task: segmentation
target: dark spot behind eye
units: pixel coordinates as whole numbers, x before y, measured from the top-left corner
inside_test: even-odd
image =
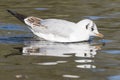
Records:
[[[87,30],[89,25],[89,24],[87,24],[86,27]]]

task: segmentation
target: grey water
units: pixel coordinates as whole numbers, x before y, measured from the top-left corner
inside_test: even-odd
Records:
[[[120,80],[120,36],[119,38],[120,30],[120,9],[119,5],[120,1],[118,0],[107,0],[103,1],[99,0],[0,0],[0,80],[56,80]],[[15,18],[5,10],[10,9],[29,16],[34,16],[42,18],[56,18],[63,19],[71,21],[76,22],[83,19],[89,19],[93,20],[96,24],[99,30],[99,32],[105,35],[104,39],[94,38],[91,42],[71,43],[68,44],[64,43],[55,43],[43,40],[44,39],[38,40],[27,27],[27,25],[26,25]]]

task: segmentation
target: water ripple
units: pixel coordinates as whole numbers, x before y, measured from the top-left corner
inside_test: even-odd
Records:
[[[24,36],[26,35],[19,35],[16,37],[7,37],[9,36],[6,37],[0,36],[0,43],[15,44],[23,43],[26,39],[31,38],[29,34],[28,35]],[[19,37],[18,38],[18,36],[19,36]],[[21,36],[23,37],[20,37]],[[28,38],[28,36],[29,36],[29,37]]]
[[[18,24],[14,25],[16,24],[3,24],[1,25],[0,26],[0,30],[6,30],[19,31],[23,31],[28,32],[29,31],[26,26],[16,25]]]
[[[109,75],[108,80],[120,80],[120,75],[116,75],[114,76],[110,76]]]
[[[48,10],[48,8],[35,8],[35,10],[40,10],[41,11]]]
[[[110,17],[98,16],[83,16],[86,18],[93,19],[91,20],[96,20],[101,19],[108,18]]]
[[[120,54],[120,50],[104,50],[103,52],[110,54]]]

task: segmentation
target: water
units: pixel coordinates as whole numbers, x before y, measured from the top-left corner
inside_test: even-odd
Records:
[[[107,0],[103,1],[99,0],[90,0],[92,1],[84,0],[51,0],[53,1],[47,0],[34,0],[36,1],[30,0],[22,0],[18,1],[14,0],[8,1],[10,0],[1,0],[0,3],[0,80],[14,80],[18,79],[25,80],[76,80],[119,80],[120,78],[120,43],[120,36],[119,38],[120,30],[120,26],[119,28],[120,23],[119,16],[120,18],[119,5],[120,1],[118,0]],[[37,40],[33,34],[28,30],[27,26],[19,21],[11,15],[5,11],[7,10],[5,9],[11,9],[24,14],[26,15],[35,16],[43,18],[56,18],[65,19],[71,21],[77,22],[82,19],[87,18],[94,20],[98,27],[99,31],[105,35],[105,37],[103,40],[96,38],[91,42],[73,43],[65,44],[67,43],[53,43],[48,41],[42,40],[41,41]]]

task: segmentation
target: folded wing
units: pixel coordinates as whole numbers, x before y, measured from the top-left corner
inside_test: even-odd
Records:
[[[52,34],[58,36],[65,37],[69,37],[72,32],[74,32],[75,27],[73,26],[77,25],[75,23],[64,20],[56,19],[45,19],[40,21],[40,26],[33,27],[33,29],[35,32],[39,32],[45,34]]]

